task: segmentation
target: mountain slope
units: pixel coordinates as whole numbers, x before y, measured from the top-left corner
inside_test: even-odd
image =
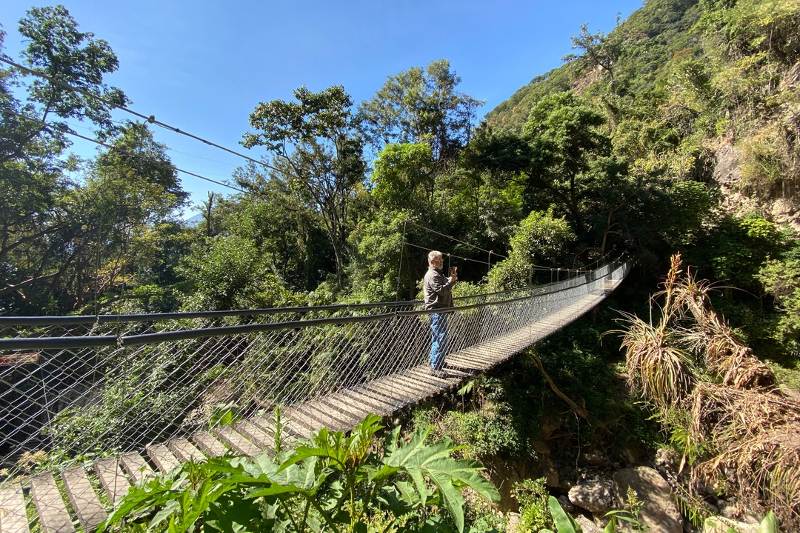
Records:
[[[716,182],[720,186],[726,205],[733,211],[759,210],[800,230],[800,54],[800,2],[793,0],[651,0],[608,35],[578,33],[580,56],[525,85],[488,114],[485,123],[494,130],[520,132],[532,107],[544,94],[574,89],[606,114],[615,152],[627,161],[635,175]]]
[[[696,22],[698,17],[698,0],[651,0],[616,28],[608,37],[625,43],[625,48],[613,69],[632,81],[634,90],[653,85],[667,62],[676,52],[687,49],[694,51],[698,48],[697,40],[687,32]],[[528,84],[520,88],[509,98],[487,114],[486,123],[499,130],[521,131],[530,109],[538,99],[547,93],[572,89],[582,90],[599,78],[597,68],[588,61],[573,61],[535,78]]]

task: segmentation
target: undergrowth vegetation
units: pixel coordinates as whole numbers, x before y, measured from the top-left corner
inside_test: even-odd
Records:
[[[479,463],[452,457],[457,448],[451,442],[427,443],[427,432],[416,432],[406,441],[401,439],[399,426],[387,433],[382,443],[378,434],[382,427],[377,416],[370,415],[348,434],[322,429],[306,443],[271,454],[266,453],[253,458],[212,458],[200,463],[188,462],[169,475],[155,478],[131,489],[98,531],[168,530],[172,532],[205,531],[352,531],[465,531],[465,501],[462,492],[469,488],[474,498],[492,501],[499,498],[497,490],[483,475]]]
[[[769,367],[759,359],[710,305],[708,295],[711,287],[707,282],[698,280],[688,268],[684,269],[680,257],[675,255],[662,291],[653,298],[655,316],[647,322],[633,315],[625,315],[622,343],[626,353],[627,374],[630,386],[650,404],[660,421],[671,434],[671,441],[682,454],[680,470],[688,469],[689,485],[695,496],[733,494],[749,508],[765,513],[772,508],[784,527],[792,529],[800,526],[800,400],[796,394],[775,387],[776,379]]]

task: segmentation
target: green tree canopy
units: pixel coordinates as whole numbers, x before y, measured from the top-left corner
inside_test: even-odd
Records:
[[[524,129],[524,134],[530,144],[532,157],[528,171],[528,185],[525,191],[526,207],[530,209],[558,205],[560,209],[565,209],[575,227],[580,229],[583,225],[582,203],[595,184],[611,177],[607,172],[614,171],[606,159],[610,154],[611,147],[610,140],[598,129],[604,122],[603,116],[572,92],[550,94],[541,99],[532,109]]]
[[[253,241],[263,256],[270,262],[272,270],[280,275],[282,280],[295,290],[311,290],[336,266],[332,259],[333,253],[319,213],[310,208],[302,191],[292,187],[290,183],[278,177],[267,175],[259,168],[252,165],[236,171],[236,183],[253,193],[236,197],[219,203],[219,208],[214,214],[220,218],[218,225],[222,232],[239,236]]]
[[[104,84],[103,77],[118,68],[118,59],[106,41],[95,38],[92,33],[79,31],[77,23],[63,5],[30,9],[19,24],[19,33],[28,41],[22,55],[26,64],[47,76],[33,78],[28,87],[29,100],[24,105],[4,97],[4,134],[0,149],[0,162],[19,158],[30,142],[44,137],[63,145],[66,141],[61,132],[68,127],[62,119],[87,120],[95,124],[102,135],[113,129],[110,112],[113,106],[124,104],[126,99],[122,91]]]
[[[351,200],[363,181],[366,168],[362,153],[363,145],[351,108],[352,100],[342,86],[335,86],[315,93],[302,86],[294,92],[296,102],[277,100],[259,104],[250,116],[250,124],[256,131],[245,135],[243,143],[246,147],[263,146],[272,154],[275,174],[295,187],[301,189],[315,210],[320,213],[334,252],[340,285],[347,253],[346,244],[351,218]]]
[[[361,105],[360,113],[367,136],[373,144],[379,147],[390,142],[409,143],[426,142],[430,144],[433,155],[437,161],[451,158],[469,141],[476,109],[482,102],[457,91],[461,79],[451,68],[448,60],[436,60],[425,68],[415,67],[390,77],[374,97]]]
[[[387,144],[379,154],[374,164],[374,169],[371,178],[374,185],[373,192],[373,197],[382,206],[395,209],[408,208],[417,211],[423,208],[424,204],[430,204],[434,190],[434,163],[430,146],[426,143],[406,143],[402,144]]]
[[[79,257],[88,249],[83,245],[91,239],[85,234],[89,228],[80,195],[64,171],[80,170],[74,158],[60,158],[68,144],[66,119],[83,120],[94,124],[101,137],[114,133],[110,113],[113,105],[126,102],[121,90],[105,85],[103,77],[117,69],[117,58],[106,42],[78,29],[77,23],[63,6],[32,8],[20,22],[19,29],[27,44],[20,62],[45,73],[45,78],[33,77],[25,84],[24,71],[0,69],[0,199],[4,207],[0,210],[0,306],[7,311],[71,309],[83,300],[77,295],[86,291],[71,286],[79,280],[66,281],[65,273],[80,263]],[[27,89],[27,99],[21,100],[9,90],[9,83],[18,83]]]
[[[566,264],[570,245],[576,240],[576,236],[566,219],[554,216],[552,212],[533,211],[522,221],[511,239],[509,257],[498,263],[489,273],[489,286],[494,290],[501,290],[523,288],[532,282],[535,266],[548,266],[557,267]]]
[[[235,235],[227,236],[220,235],[212,239],[208,245],[196,246],[181,265],[180,270],[192,287],[191,296],[185,301],[185,309],[224,309],[266,307],[288,304],[292,302],[292,294],[285,287],[277,275],[272,271],[252,241]]]

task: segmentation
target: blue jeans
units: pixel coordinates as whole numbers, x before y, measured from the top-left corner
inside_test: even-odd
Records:
[[[431,314],[431,325],[432,339],[429,357],[431,367],[436,370],[441,370],[444,365],[446,353],[447,335],[447,316],[444,314]]]

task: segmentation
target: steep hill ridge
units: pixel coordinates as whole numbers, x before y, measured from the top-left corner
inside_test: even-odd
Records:
[[[485,123],[494,130],[521,132],[530,110],[543,95],[573,89],[606,113],[616,152],[630,162],[633,171],[642,175],[689,179],[718,184],[723,194],[723,203],[729,210],[743,212],[757,210],[800,231],[800,207],[797,190],[800,179],[800,39],[795,28],[800,27],[800,4],[792,0],[740,1],[702,0],[650,0],[608,35],[594,34],[582,30],[574,39],[580,56],[533,80],[488,114]]]

